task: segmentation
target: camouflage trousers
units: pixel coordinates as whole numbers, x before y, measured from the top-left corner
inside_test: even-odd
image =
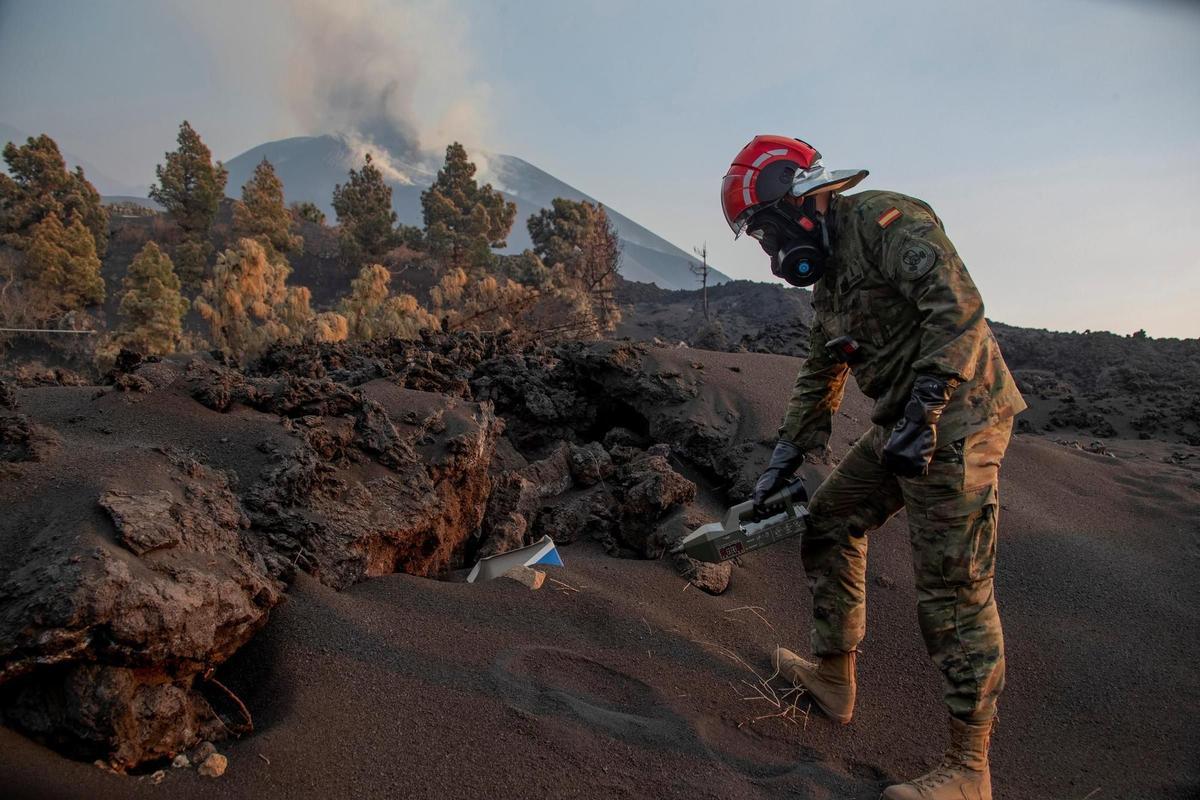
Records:
[[[810,502],[811,524],[801,543],[802,559],[813,600],[812,651],[818,656],[854,650],[865,635],[867,533],[879,527],[903,507],[907,510],[918,600],[918,619],[928,653],[944,675],[945,702],[953,716],[971,723],[991,720],[1004,682],[1005,663],[1002,631],[993,591],[998,513],[998,471],[1012,432],[1012,418],[938,448],[927,476],[901,479],[883,468],[879,460],[890,430],[876,425],[865,433],[815,492]]]

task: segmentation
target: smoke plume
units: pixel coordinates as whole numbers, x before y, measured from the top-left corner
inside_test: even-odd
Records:
[[[423,152],[436,151],[453,139],[477,146],[483,139],[489,86],[473,76],[468,19],[447,0],[416,0],[400,3],[377,0],[340,0],[336,4],[312,0],[279,2],[280,17],[287,20],[295,55],[285,73],[284,94],[297,121],[309,130],[342,133],[354,150],[379,146],[408,162],[418,160]]]
[[[482,162],[491,91],[488,83],[476,77],[469,19],[457,5],[447,0],[269,0],[244,6],[234,0],[214,0],[204,4],[183,3],[178,9],[190,19],[192,30],[211,40],[219,61],[232,75],[271,74],[276,85],[281,126],[302,134],[338,134],[346,146],[348,167],[361,165],[367,152],[388,178],[405,184],[429,179],[424,173],[437,169],[447,143],[460,140]]]

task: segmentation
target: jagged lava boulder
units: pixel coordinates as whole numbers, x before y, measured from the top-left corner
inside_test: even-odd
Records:
[[[3,565],[0,570],[0,710],[4,720],[82,758],[104,757],[120,767],[169,756],[203,738],[221,737],[224,728],[199,685],[207,671],[223,662],[266,622],[268,610],[280,600],[282,587],[244,540],[249,522],[223,474],[204,467],[183,454],[122,445],[101,453],[59,452],[39,465],[39,473],[0,485],[0,503],[18,513],[6,514],[0,524]]]
[[[128,363],[111,377],[111,388],[54,386],[5,390],[5,467],[0,473],[0,710],[1,720],[77,757],[106,759],[123,768],[174,754],[202,740],[219,738],[244,721],[220,712],[223,697],[207,677],[264,625],[295,569],[304,569],[336,589],[392,570],[435,576],[462,564],[468,541],[480,525],[492,486],[488,468],[503,425],[487,403],[403,387],[381,378],[356,386],[288,373],[250,376],[211,359]]]

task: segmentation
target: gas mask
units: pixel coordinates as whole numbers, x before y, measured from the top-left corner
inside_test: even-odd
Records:
[[[775,204],[755,214],[747,224],[746,228],[750,235],[758,240],[763,249],[771,258],[772,273],[796,287],[810,286],[822,277],[831,248],[825,216],[816,212],[814,196],[805,197],[799,209],[789,205]]]

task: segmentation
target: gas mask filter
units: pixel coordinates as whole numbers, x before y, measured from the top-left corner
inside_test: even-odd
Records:
[[[771,256],[771,271],[793,286],[802,287],[812,286],[824,273],[831,249],[825,217],[815,211],[815,197],[805,197],[800,209],[776,204],[754,215],[747,225],[748,234],[757,239],[765,252]]]

